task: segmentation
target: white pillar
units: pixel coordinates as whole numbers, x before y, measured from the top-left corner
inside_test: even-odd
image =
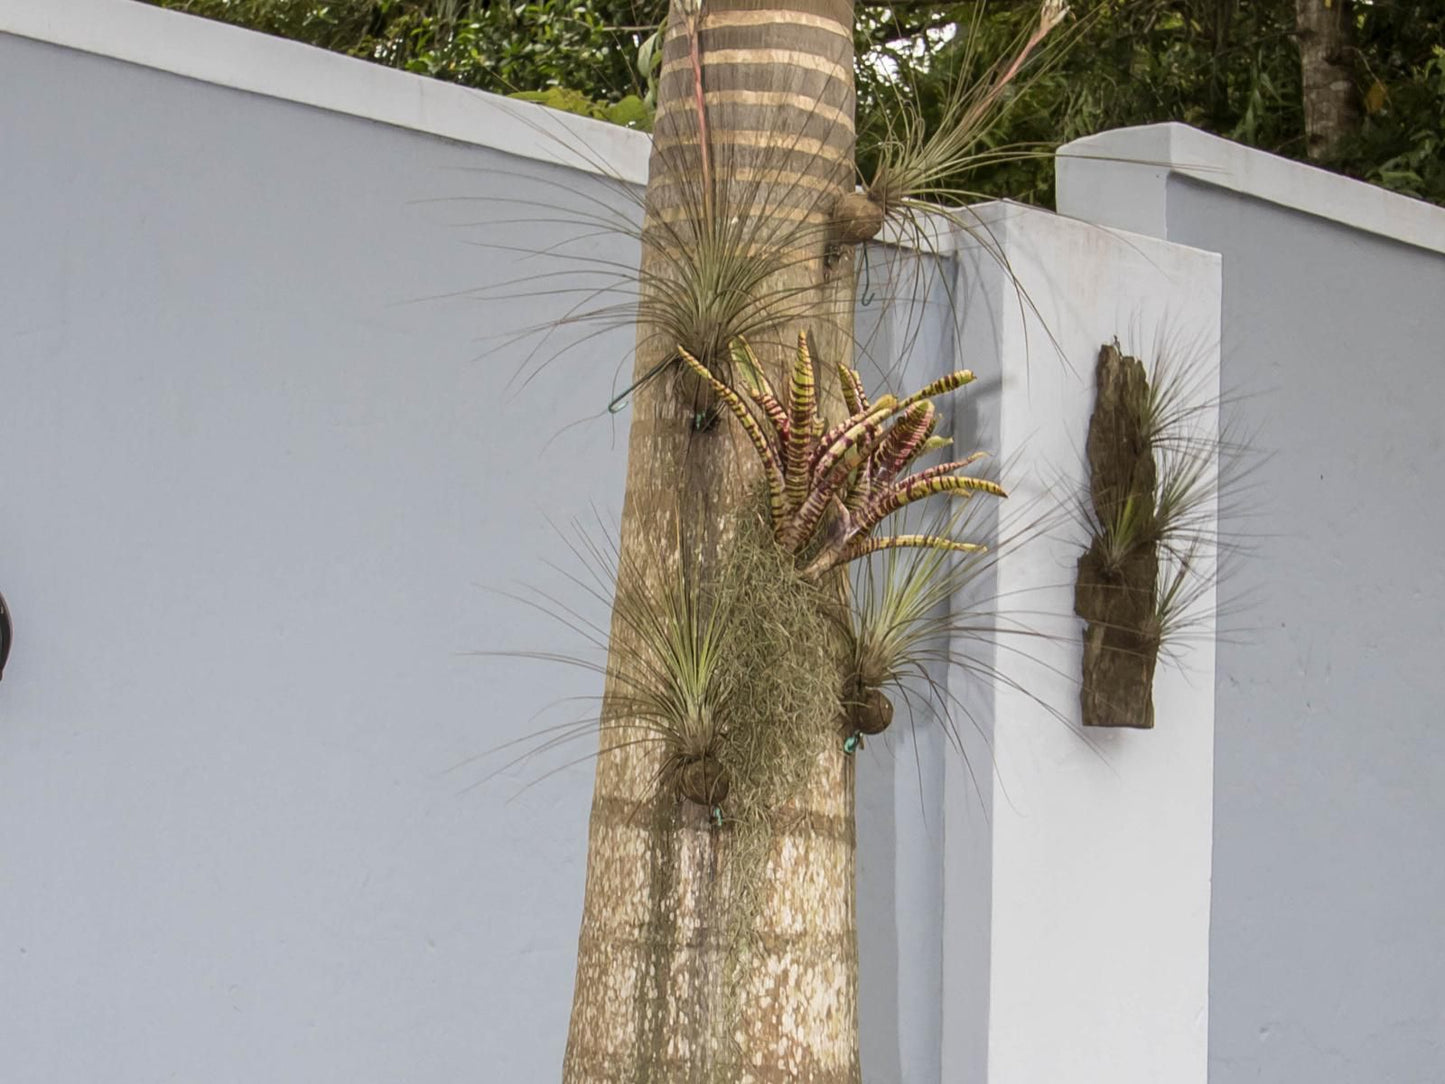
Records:
[[[1207,1075],[1208,951],[1212,817],[1214,647],[1212,622],[1196,627],[1174,663],[1161,659],[1155,683],[1156,727],[1152,731],[1083,729],[1079,726],[1080,621],[1072,615],[1075,563],[1086,541],[1075,510],[1088,480],[1082,452],[1093,401],[1094,364],[1101,346],[1117,339],[1125,352],[1151,362],[1164,345],[1207,367],[1211,385],[1217,388],[1220,299],[1219,256],[1003,203],[983,209],[978,229],[960,242],[961,362],[978,372],[982,412],[991,417],[1014,524],[1052,515],[1051,528],[1000,558],[990,590],[1001,623],[1029,628],[1042,636],[1001,635],[993,658],[998,677],[953,674],[951,687],[975,719],[956,718],[970,761],[950,756],[946,773],[943,1081],[1000,1084],[1205,1084]],[[957,652],[976,650],[960,638]]]

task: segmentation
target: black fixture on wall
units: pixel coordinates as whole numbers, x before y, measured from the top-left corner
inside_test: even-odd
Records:
[[[0,679],[2,677],[13,639],[13,630],[10,612],[3,595],[0,593]]]

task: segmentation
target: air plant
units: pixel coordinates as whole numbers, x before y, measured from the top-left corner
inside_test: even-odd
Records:
[[[726,735],[730,705],[727,687],[720,667],[727,625],[724,602],[713,592],[700,590],[691,575],[668,579],[652,592],[635,583],[620,589],[613,609],[637,640],[635,649],[624,652],[613,676],[619,693],[611,714],[624,714],[629,721],[640,721],[664,739],[666,750],[662,768],[663,777],[674,779],[683,796],[710,809],[720,806],[731,788],[728,773],[718,759],[718,744]]]
[[[842,199],[833,212],[841,230],[865,240],[878,232],[886,219],[905,224],[918,231],[920,217],[954,217],[943,206],[966,202],[976,195],[959,185],[962,178],[975,169],[1049,153],[1049,148],[1031,145],[1000,145],[990,138],[1018,89],[1018,80],[1047,38],[1068,15],[1068,5],[1058,0],[1045,0],[1034,24],[1017,38],[1010,52],[987,66],[979,77],[970,75],[976,56],[975,33],[969,33],[960,76],[945,99],[937,123],[926,125],[919,109],[900,94],[896,109],[880,112],[872,173],[863,180],[861,192]]]
[[[507,653],[572,666],[603,675],[606,685],[600,720],[602,756],[641,743],[662,745],[656,784],[673,788],[684,797],[714,811],[729,796],[730,774],[718,756],[738,704],[726,658],[727,643],[734,633],[732,596],[702,581],[689,564],[646,569],[630,561],[619,564],[618,550],[579,531],[577,541],[569,544],[587,573],[562,573],[596,604],[611,607],[612,627],[585,616],[576,606],[537,591],[514,597],[578,633],[605,661],[557,650]],[[545,730],[535,739],[522,739],[532,747],[499,770],[582,737],[596,734],[598,724],[590,719]]]
[[[769,519],[776,544],[799,559],[804,579],[815,581],[837,566],[892,547],[974,552],[978,545],[934,535],[912,534],[873,537],[880,521],[920,500],[938,494],[1007,496],[997,482],[954,473],[982,459],[982,452],[908,474],[910,466],[925,453],[950,442],[934,438],[939,416],[931,400],[972,382],[973,374],[965,369],[950,373],[902,400],[889,393],[870,403],[858,372],[840,363],[838,372],[849,417],[830,427],[819,414],[813,361],[806,333],[800,334],[786,408],[743,339],[736,343],[734,359],[747,400],[686,350],[678,350],[684,362],[707,383],[737,419],[760,458],[767,487]]]
[[[797,160],[841,122],[822,101],[806,116],[791,106],[767,110],[755,125],[773,136],[765,146],[738,147],[708,137],[707,95],[698,98],[691,5],[685,5],[679,29],[689,36],[688,70],[676,73],[690,85],[658,113],[653,139],[653,171],[667,182],[641,190],[580,141],[566,122],[518,106],[517,119],[558,145],[559,157],[601,174],[605,192],[594,192],[571,181],[528,175],[526,197],[472,197],[522,210],[505,224],[570,224],[585,232],[541,254],[531,244],[489,246],[559,263],[484,292],[489,298],[535,298],[543,291],[562,301],[562,316],[502,334],[510,341],[531,340],[534,344],[517,377],[529,381],[545,363],[610,331],[635,327],[638,364],[608,407],[620,412],[639,386],[665,375],[679,377],[677,396],[692,403],[699,428],[717,416],[711,390],[678,361],[677,345],[730,384],[731,344],[741,338],[761,344],[786,325],[830,316],[819,306],[852,304],[845,292],[820,298],[813,268],[825,246],[830,254],[875,235],[884,215],[916,225],[940,210],[930,203],[960,203],[972,195],[956,186],[966,169],[1044,149],[995,147],[987,136],[1019,86],[1036,71],[1043,43],[1066,15],[1065,5],[1051,0],[1005,58],[985,67],[983,77],[959,81],[937,126],[928,127],[910,105],[886,122],[875,153],[877,163],[862,192],[837,195],[840,187],[797,176]],[[629,237],[642,245],[641,268],[633,255],[618,257],[596,251],[595,240],[609,236]],[[952,215],[952,224],[977,236],[981,228],[965,216]],[[648,63],[663,39],[653,40]],[[970,58],[984,46],[969,45]],[[998,259],[997,243],[985,241]]]
[[[888,690],[899,691],[910,677],[932,684],[926,667],[948,651],[947,642],[955,621],[948,607],[955,594],[971,579],[986,548],[980,545],[960,557],[942,548],[891,549],[877,559],[860,563],[860,573],[856,576],[845,629],[846,648],[840,726],[846,738],[856,744],[856,735],[876,735],[893,722],[894,706]],[[956,518],[945,526],[945,533],[953,534]]]
[[[1083,511],[1092,538],[1079,563],[1074,609],[1086,620],[1083,699],[1085,725],[1153,727],[1152,682],[1160,650],[1185,628],[1214,584],[1211,574],[1221,441],[1199,424],[1218,404],[1191,370],[1157,362],[1151,370],[1110,344],[1101,350],[1096,375],[1097,401],[1089,432],[1090,492]]]
[[[796,224],[784,231],[775,224],[762,236],[763,224],[735,215],[727,221],[658,225],[658,235],[643,242],[654,258],[648,261],[634,315],[647,340],[674,345],[726,372],[732,341],[766,334],[772,327],[807,312],[812,287],[779,288],[774,284],[782,273],[802,260],[798,249],[812,227]]]
[[[757,517],[745,517],[712,574],[704,578],[687,558],[655,565],[620,559],[616,546],[580,532],[570,546],[587,574],[562,573],[596,605],[611,607],[611,625],[586,616],[578,606],[535,590],[515,597],[577,633],[597,652],[527,651],[507,654],[578,667],[605,677],[600,723],[602,756],[641,744],[660,746],[655,783],[709,810],[715,821],[762,823],[812,769],[820,738],[837,712],[838,639],[829,613],[831,594],[803,580]],[[514,744],[529,747],[499,770],[597,732],[595,723],[588,719],[551,728]]]
[[[764,146],[739,147],[705,138],[707,115],[690,94],[659,111],[653,133],[653,173],[664,179],[643,189],[610,173],[610,165],[578,142],[562,122],[528,114],[517,117],[557,143],[565,156],[602,175],[606,191],[595,194],[566,181],[526,177],[533,193],[524,198],[478,199],[536,211],[536,217],[509,218],[506,224],[571,225],[586,231],[574,240],[539,254],[560,266],[510,281],[487,297],[536,297],[540,290],[567,301],[562,317],[507,333],[509,340],[535,340],[523,373],[536,374],[540,354],[552,343],[554,357],[612,329],[636,328],[635,356],[643,362],[632,383],[614,399],[610,409],[619,411],[638,387],[665,374],[679,377],[681,394],[711,400],[711,391],[678,362],[677,346],[730,379],[731,343],[740,337],[763,342],[780,327],[810,316],[828,318],[827,305],[851,305],[851,298],[820,298],[814,270],[831,237],[829,213],[835,190],[799,173],[797,162],[839,122],[820,101],[817,113],[799,117],[795,109],[781,107],[758,122],[776,137]],[[642,258],[599,255],[593,246],[597,238],[625,237],[640,243]],[[534,246],[490,246],[536,258]],[[556,336],[574,327],[583,334],[559,347]]]
[[[960,697],[952,672],[979,677],[997,687],[1007,687],[1034,702],[1044,713],[1068,728],[1071,718],[1013,673],[1012,660],[1060,673],[1034,653],[1037,645],[1055,635],[1026,621],[1015,597],[1009,608],[1016,613],[1009,617],[999,610],[1000,597],[989,587],[998,564],[1005,556],[1058,529],[1057,507],[1043,496],[1019,517],[994,517],[995,506],[972,503],[936,516],[926,530],[943,535],[969,534],[990,537],[990,547],[961,555],[937,549],[894,549],[854,565],[848,606],[842,612],[844,646],[838,730],[846,753],[856,751],[867,737],[893,726],[896,707],[912,725],[926,718],[937,724],[967,765],[967,742],[955,723],[962,718],[978,726],[971,704]]]

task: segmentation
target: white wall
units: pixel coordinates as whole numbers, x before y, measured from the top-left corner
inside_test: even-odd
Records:
[[[1224,330],[1221,380],[1228,412],[1253,442],[1250,476],[1223,528],[1237,554],[1225,566],[1220,588],[1230,614],[1219,646],[1210,1080],[1329,1083],[1437,1081],[1445,1064],[1445,921],[1445,729],[1439,724],[1445,689],[1440,493],[1445,487],[1441,418],[1445,383],[1445,209],[1233,144],[1175,124],[1103,134],[1070,146],[1059,180],[1060,209],[1096,222],[1136,225],[1159,237],[1222,253]]]
[[[0,692],[0,878],[0,1080],[73,1082],[552,1079],[561,1061],[580,909],[591,741],[557,775],[517,792],[567,755],[518,766],[479,786],[492,763],[469,757],[537,729],[543,707],[597,689],[582,676],[467,651],[557,644],[556,626],[485,588],[557,585],[570,557],[551,525],[619,507],[626,423],[602,412],[625,370],[632,334],[622,327],[517,383],[532,357],[500,333],[557,319],[573,299],[537,289],[476,293],[557,266],[522,257],[558,242],[626,266],[636,247],[617,237],[576,241],[589,197],[630,209],[596,172],[639,178],[646,139],[124,0],[0,0],[0,463],[0,583],[17,615],[17,643]],[[956,685],[994,749],[973,748],[972,772],[927,725],[869,745],[860,768],[860,897],[868,1083],[992,1080],[1198,1080],[1207,897],[1209,658],[1197,656],[1198,687],[1161,676],[1158,731],[1083,738],[996,682]],[[1207,331],[1216,319],[1217,265],[1199,254],[1004,207],[990,221],[1040,313],[1021,312],[996,264],[966,251],[950,284],[951,237],[927,257],[926,302],[864,317],[878,370],[910,387],[963,363],[981,378],[956,404],[955,430],[1000,454],[1019,506],[1054,497],[1079,477],[1093,354],[1112,335],[1145,343],[1160,320]],[[1000,596],[1066,616],[1035,658],[1077,672],[1069,548],[1064,541],[999,567]],[[1000,664],[1067,716],[1075,688],[1000,651]]]
[[[468,652],[558,645],[558,627],[494,593],[521,583],[557,589],[569,555],[550,525],[620,507],[626,429],[603,412],[632,343],[630,328],[607,334],[518,387],[528,348],[497,336],[562,314],[569,301],[544,294],[488,303],[459,293],[511,281],[546,266],[472,242],[542,247],[578,233],[561,207],[541,216],[505,203],[550,181],[608,197],[595,180],[544,163],[0,33],[0,584],[15,613],[17,639],[0,691],[0,1078],[5,1084],[530,1081],[555,1078],[565,1037],[583,880],[591,769],[583,762],[526,791],[521,787],[568,757],[535,760],[473,789],[499,761],[467,758],[537,728],[536,713],[559,698],[597,691],[591,677]],[[239,32],[116,0],[147,27]],[[594,256],[635,261],[637,246],[617,237],[592,243]]]

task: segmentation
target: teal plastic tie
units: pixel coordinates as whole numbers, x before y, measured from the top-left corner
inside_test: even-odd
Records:
[[[874,300],[874,294],[871,279],[871,268],[866,251],[862,251],[861,245],[859,255],[863,258],[863,282],[859,304],[862,308],[871,306]]]
[[[607,408],[609,413],[616,414],[625,409],[633,393],[661,373],[674,359],[669,357],[653,366],[650,370],[612,399]]]

